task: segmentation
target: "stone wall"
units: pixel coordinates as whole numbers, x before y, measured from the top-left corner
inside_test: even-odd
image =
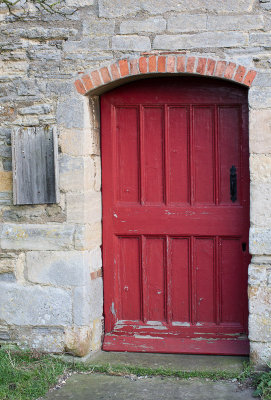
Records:
[[[78,355],[84,355],[100,347],[102,332],[101,222],[99,124],[98,97],[87,98],[77,93],[74,83],[79,73],[100,68],[123,58],[137,58],[142,54],[179,53],[229,61],[259,71],[252,87],[249,91],[250,120],[251,220],[250,250],[252,257],[249,282],[251,350],[254,362],[263,363],[271,358],[271,290],[270,282],[271,260],[271,69],[271,1],[263,0],[154,0],[67,0],[67,7],[79,6],[78,11],[66,19],[59,15],[38,14],[32,10],[26,20],[16,20],[6,12],[4,7],[0,8],[0,211],[1,232],[0,247],[0,340],[8,340],[52,352],[68,351]],[[12,206],[11,133],[16,126],[53,125],[57,127],[59,138],[60,203],[55,205]]]

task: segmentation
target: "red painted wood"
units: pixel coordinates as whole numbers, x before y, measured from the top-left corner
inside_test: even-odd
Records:
[[[247,90],[232,83],[206,78],[192,78],[177,77],[142,80],[120,87],[101,96],[101,139],[102,161],[104,295],[105,331],[104,350],[218,354],[247,354],[249,349],[247,337],[247,285],[249,210],[248,134],[247,121]],[[233,203],[230,197],[230,169],[233,164],[237,169],[237,201]],[[246,251],[242,247],[242,242],[247,244]]]

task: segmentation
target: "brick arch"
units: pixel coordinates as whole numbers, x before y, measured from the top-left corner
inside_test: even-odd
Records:
[[[242,84],[250,88],[257,73],[255,70],[248,69],[244,66],[228,61],[194,56],[178,55],[172,55],[157,55],[143,56],[132,59],[122,59],[106,67],[91,71],[86,74],[80,74],[80,78],[75,81],[75,85],[78,92],[83,95],[90,94],[94,91],[100,90],[108,84],[136,76],[154,74],[192,74],[204,76],[221,78]]]

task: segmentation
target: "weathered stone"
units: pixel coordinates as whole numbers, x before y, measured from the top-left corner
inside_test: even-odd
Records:
[[[93,192],[87,192],[83,194],[77,193],[67,193],[66,197],[67,211],[67,220],[70,224],[72,222],[79,223],[86,222],[86,223],[90,222],[94,223],[97,221],[101,221],[101,193],[92,191]]]
[[[62,153],[66,153],[73,156],[84,156],[92,154],[92,137],[91,133],[87,130],[67,129],[61,129],[60,131],[59,142],[58,142],[61,148]]]
[[[164,18],[158,17],[152,17],[142,20],[136,20],[134,19],[121,22],[120,27],[120,33],[125,34],[143,32],[160,32],[166,29],[166,21]]]
[[[20,37],[30,39],[39,39],[43,40],[58,39],[67,39],[71,36],[76,35],[77,31],[76,29],[50,27],[46,29],[40,26],[39,27],[17,28],[7,28],[1,30],[2,34],[11,35],[15,34]]]
[[[101,221],[97,221],[97,222],[93,224],[81,225],[77,225],[75,232],[74,238],[75,242],[75,249],[78,250],[90,250],[97,247],[101,245]]]
[[[271,181],[263,183],[258,183],[253,182],[250,189],[251,193],[251,207],[250,205],[251,213],[251,221],[255,226],[260,227],[267,227],[267,228],[271,226],[271,210],[270,206],[271,190]]]
[[[91,346],[91,338],[92,334],[90,326],[87,326],[83,327],[74,327],[66,328],[65,333],[65,351],[75,356],[79,356],[82,357],[88,354],[90,350]]]
[[[270,33],[266,33],[260,32],[262,33],[251,33],[249,38],[250,40],[250,44],[259,46],[263,46],[270,47],[271,39],[271,35]]]
[[[27,279],[31,282],[35,283],[59,286],[76,286],[85,285],[89,281],[90,269],[90,257],[87,252],[71,251],[45,251],[39,252],[33,251],[26,253],[26,257]]]
[[[249,106],[255,109],[266,109],[271,108],[271,86],[270,88],[266,87],[265,88],[261,87],[254,87],[250,89],[249,94]]]
[[[65,336],[63,328],[43,327],[22,327],[24,328],[17,329],[13,335],[17,343],[23,348],[27,349],[32,348],[38,351],[49,353],[62,353],[64,350],[64,338]]]
[[[205,47],[235,47],[247,44],[247,35],[243,33],[235,32],[204,32],[200,33],[180,35],[159,35],[155,37],[153,45],[154,49],[177,50]]]
[[[174,15],[168,18],[168,24],[167,28],[169,32],[187,32],[192,31],[190,32],[197,31],[206,30],[207,26],[207,14],[197,14],[193,15],[185,14],[177,14],[179,15]]]
[[[85,37],[80,41],[68,41],[64,44],[63,49],[66,52],[73,52],[77,53],[78,51],[82,51],[87,52],[95,50],[108,50],[109,48],[109,38],[107,37],[98,37],[92,36],[94,37]]]
[[[79,99],[75,97],[72,98],[68,97],[63,97],[59,99],[57,110],[57,121],[59,125],[63,125],[63,127],[68,129],[77,128],[82,129],[86,127],[87,113],[89,112],[87,102],[86,104],[86,99],[82,97]]]
[[[110,18],[119,17],[134,13],[135,13],[140,10],[140,4],[139,0],[125,0],[119,1],[113,0],[100,0],[98,1],[99,11],[99,17],[103,17]]]
[[[248,278],[248,283],[251,285],[265,285],[267,282],[267,273],[266,266],[256,266],[252,264],[249,267],[248,274],[249,280]]]
[[[256,184],[261,183],[267,183],[267,184],[271,182],[271,154],[251,154],[250,159],[250,174],[252,182]]]
[[[102,266],[102,260],[101,249],[102,248],[98,247],[89,252],[90,260],[90,270],[91,272],[99,270]]]
[[[259,228],[251,227],[250,230],[250,252],[251,254],[260,255],[271,254],[271,229],[265,228]]]
[[[256,76],[255,80],[254,81],[254,85],[256,86],[267,87],[265,86],[270,87],[271,85],[271,72],[261,72],[259,71]]]
[[[0,282],[15,282],[16,280],[16,279],[13,273],[3,273],[1,274],[0,275]]]
[[[115,30],[115,21],[113,20],[100,19],[96,18],[89,17],[89,18],[83,21],[83,34],[88,35],[102,35],[100,36],[109,35],[113,35]]]
[[[92,327],[91,349],[93,352],[97,351],[101,349],[103,332],[103,318],[98,318],[93,321],[91,325]]]
[[[74,245],[74,226],[70,225],[56,224],[45,225],[31,224],[3,224],[2,229],[2,235],[0,241],[1,247],[2,249],[23,250],[53,250],[72,249]]]
[[[11,205],[12,203],[12,193],[10,192],[0,192],[0,204],[1,206],[6,205]]]
[[[250,344],[250,358],[251,362],[255,365],[257,369],[266,369],[267,363],[271,361],[271,344],[267,342],[260,342],[251,341]]]
[[[121,36],[114,36],[112,39],[112,49],[115,50],[125,50],[144,51],[148,51],[151,49],[151,45],[150,40],[149,38],[145,36],[130,35],[124,36],[125,35]]]
[[[4,171],[0,171],[0,192],[11,192],[12,190],[12,173],[10,172]]]
[[[90,6],[94,4],[94,0],[66,0],[65,4],[69,7],[74,7],[78,8],[83,7]]]
[[[271,109],[269,110],[251,110],[250,113],[249,133],[250,145],[250,149],[251,153],[271,153]]]
[[[267,317],[263,315],[259,315],[251,314],[249,317],[249,339],[251,340],[265,342],[270,342],[271,340],[271,321],[270,317]]]
[[[0,319],[9,324],[21,325],[22,326],[28,325],[65,326],[71,324],[72,312],[72,306],[70,293],[59,288],[32,286],[24,286],[11,283],[4,283],[0,282],[0,302],[1,306],[0,311]]]
[[[83,286],[74,288],[73,295],[73,320],[74,324],[80,326],[85,325],[89,325],[90,322],[97,318],[101,318],[103,311],[103,287],[101,277],[91,281],[87,286]]]
[[[226,31],[230,30],[231,31],[248,31],[252,30],[261,29],[264,27],[264,19],[262,15],[254,15],[208,15],[207,24],[207,29],[209,30]]]
[[[18,110],[19,114],[25,115],[30,114],[47,114],[51,112],[52,110],[52,106],[48,104],[38,104],[40,105],[35,105],[27,107],[21,108]]]
[[[255,314],[263,316],[270,319],[271,313],[271,288],[269,287],[264,286],[260,286],[256,285],[258,286],[250,286],[248,290],[249,304],[249,308],[250,314]]]
[[[64,154],[59,157],[59,177],[60,189],[63,191],[77,191],[90,190],[94,188],[95,166],[94,161],[89,157],[74,157]]]

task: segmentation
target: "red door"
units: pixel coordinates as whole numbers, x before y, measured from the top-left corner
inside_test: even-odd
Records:
[[[247,89],[229,82],[195,77],[164,77],[133,82],[101,95],[103,228],[103,245],[105,334],[103,350],[179,353],[233,354],[247,354],[249,350],[247,335],[247,283],[249,212],[248,121]]]

